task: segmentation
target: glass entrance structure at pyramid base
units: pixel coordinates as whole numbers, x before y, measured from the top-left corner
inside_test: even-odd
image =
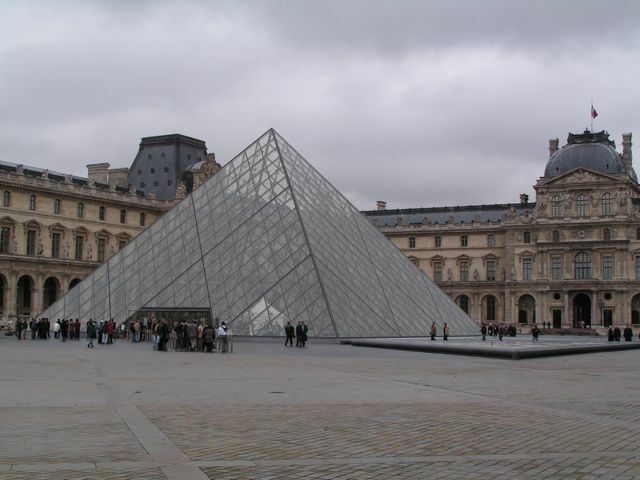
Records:
[[[41,315],[50,318],[71,318],[125,321],[137,310],[209,308],[212,317],[225,321],[234,335],[281,336],[287,323],[305,322],[310,337],[376,337],[425,336],[434,321],[440,330],[446,321],[452,335],[477,335],[477,325],[391,243],[339,192],[272,128],[240,153],[221,170],[153,224]]]

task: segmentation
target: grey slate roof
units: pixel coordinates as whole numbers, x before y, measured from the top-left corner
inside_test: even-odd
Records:
[[[524,205],[517,203],[512,204],[478,205],[447,207],[439,207],[408,209],[362,211],[377,227],[386,227],[400,225],[425,224],[437,224],[441,225],[448,224],[500,223],[513,206],[519,216],[527,211],[531,212],[535,206],[535,203],[528,203]]]

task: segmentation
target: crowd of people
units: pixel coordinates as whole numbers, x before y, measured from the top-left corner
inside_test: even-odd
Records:
[[[151,341],[153,349],[160,351],[167,351],[172,350],[186,352],[211,352],[215,350],[217,341],[221,353],[228,353],[230,333],[225,322],[220,322],[217,317],[214,322],[220,326],[216,329],[210,323],[203,320],[182,320],[171,323],[164,319],[156,320],[149,320],[145,318],[131,321],[128,328],[128,338],[134,343]]]
[[[498,337],[499,341],[502,341],[504,336],[511,337],[516,337],[517,333],[516,325],[512,324],[505,324],[501,323],[497,324],[488,324],[482,323],[480,330],[482,336],[482,340],[485,340],[487,335],[494,337]]]

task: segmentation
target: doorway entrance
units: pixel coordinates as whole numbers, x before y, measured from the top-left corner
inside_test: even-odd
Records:
[[[591,299],[589,295],[583,294],[578,294],[574,296],[573,303],[573,328],[582,328],[584,324],[584,326],[591,326]]]
[[[553,328],[556,329],[562,328],[562,311],[559,309],[554,309],[552,312]]]

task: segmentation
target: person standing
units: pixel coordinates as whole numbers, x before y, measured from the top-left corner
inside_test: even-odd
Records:
[[[302,320],[301,324],[302,328],[302,345],[301,345],[303,348],[306,347],[306,343],[308,338],[308,326]]]
[[[302,328],[301,323],[299,320],[298,322],[295,329],[296,343],[296,347],[300,347],[302,343]]]
[[[197,328],[197,351],[204,351],[203,334],[205,327],[201,320]]]
[[[621,333],[620,328],[616,326],[613,331],[613,333],[614,341],[619,342],[620,342],[621,337]]]
[[[447,323],[445,321],[443,328],[443,340],[446,341],[448,340],[449,332],[449,328]]]
[[[483,323],[481,326],[481,330],[482,340],[484,341],[486,340],[487,328],[486,324]]]
[[[97,332],[96,331],[96,327],[95,322],[91,319],[89,319],[86,326],[87,336],[89,340],[88,347],[89,348],[94,348],[94,346],[93,342],[96,337]]]
[[[623,333],[624,338],[626,342],[632,341],[633,333],[633,332],[630,326],[628,325],[627,325],[624,330]]]
[[[227,353],[228,345],[228,335],[227,328],[225,322],[222,322],[218,330],[218,337],[220,338],[221,342],[221,352],[223,353]]]
[[[208,324],[204,327],[203,332],[203,337],[204,347],[206,352],[211,352],[213,348],[214,336],[214,332],[213,327],[212,327]]]
[[[61,326],[61,334],[63,342],[65,342],[68,337],[69,331],[69,323],[67,319],[63,319]]]
[[[535,323],[532,329],[532,331],[533,341],[536,342],[539,340],[539,335],[540,331],[537,325]]]
[[[22,330],[22,322],[19,318],[16,323],[16,334],[17,340],[21,340]]]
[[[430,328],[430,337],[432,341],[436,341],[435,340],[437,333],[437,327],[435,322],[432,322],[432,324]]]
[[[608,330],[608,340],[609,342],[614,341],[614,331],[612,327],[610,326]]]
[[[290,322],[287,322],[287,324],[285,327],[285,333],[286,337],[285,346],[289,343],[292,348],[293,346],[293,339],[295,335],[295,330],[293,326],[292,326]]]
[[[74,336],[75,340],[80,340],[80,333],[81,325],[79,320],[78,317],[75,321],[74,326]]]

